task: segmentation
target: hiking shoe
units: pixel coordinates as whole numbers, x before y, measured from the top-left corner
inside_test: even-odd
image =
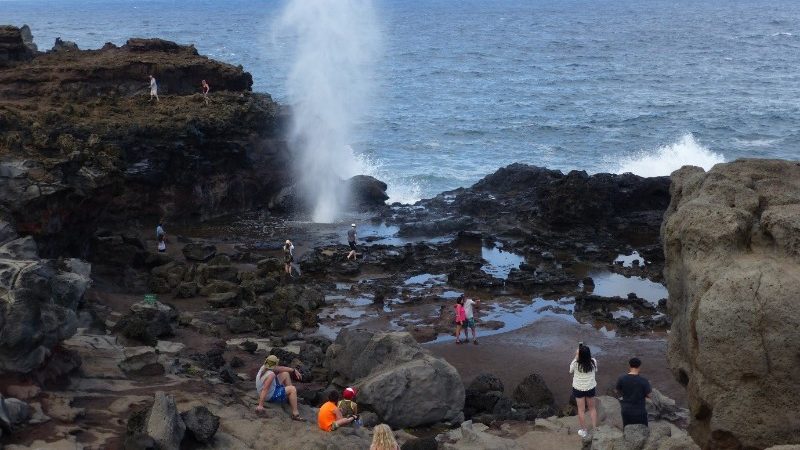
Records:
[[[587,431],[584,429],[579,429],[577,433],[581,438],[586,438],[588,435]]]

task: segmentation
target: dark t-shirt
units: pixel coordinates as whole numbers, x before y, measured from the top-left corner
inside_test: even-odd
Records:
[[[618,379],[616,386],[617,391],[622,394],[621,407],[623,413],[639,413],[646,412],[646,405],[645,398],[651,391],[651,386],[647,379],[639,375],[626,374]]]

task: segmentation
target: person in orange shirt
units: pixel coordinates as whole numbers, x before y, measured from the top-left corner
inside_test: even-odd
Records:
[[[322,405],[319,411],[318,418],[318,425],[321,430],[328,432],[333,431],[342,426],[350,424],[357,420],[359,416],[355,415],[347,418],[344,418],[340,409],[338,408],[337,403],[340,399],[339,392],[334,390],[329,393],[327,402]]]

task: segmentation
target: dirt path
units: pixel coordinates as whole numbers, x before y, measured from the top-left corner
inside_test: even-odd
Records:
[[[506,392],[510,394],[523,378],[533,372],[540,373],[554,394],[558,405],[564,405],[569,400],[571,381],[568,366],[573,356],[578,342],[582,341],[589,345],[598,361],[598,395],[603,395],[614,386],[616,379],[627,371],[627,362],[630,357],[637,356],[643,361],[642,374],[650,380],[651,385],[673,399],[681,406],[686,406],[685,390],[673,378],[666,359],[667,341],[664,335],[650,339],[639,337],[610,337],[588,325],[573,323],[557,317],[546,317],[530,325],[514,331],[481,338],[479,329],[479,345],[456,345],[452,341],[425,345],[436,355],[443,357],[459,371],[466,386],[478,374],[488,372],[500,377],[504,382]]]

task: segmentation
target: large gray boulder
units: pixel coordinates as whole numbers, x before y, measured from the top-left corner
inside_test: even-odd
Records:
[[[186,427],[180,415],[178,414],[174,398],[170,395],[165,394],[163,391],[156,391],[154,398],[154,402],[152,407],[149,412],[145,421],[145,432],[159,444],[159,448],[163,450],[179,450],[181,441],[185,433]]]
[[[181,413],[181,417],[186,426],[186,433],[198,442],[203,443],[207,442],[213,438],[219,426],[220,418],[212,413],[204,406],[196,406],[188,411]]]
[[[666,259],[665,275],[669,291],[668,307],[672,320],[668,357],[675,376],[686,387],[691,417],[690,434],[702,448],[733,444],[745,448],[765,448],[771,445],[800,442],[800,427],[794,413],[800,400],[800,317],[797,313],[800,289],[800,163],[775,160],[739,160],[731,163],[717,165],[707,173],[697,167],[685,167],[672,174],[671,201],[661,229]]]
[[[343,329],[327,350],[325,364],[334,383],[341,385],[355,384],[359,391],[358,401],[363,409],[375,411],[384,422],[395,428],[415,427],[434,423],[455,421],[460,417],[464,404],[464,387],[457,371],[443,359],[435,357],[420,347],[410,334],[403,332],[380,332]]]

